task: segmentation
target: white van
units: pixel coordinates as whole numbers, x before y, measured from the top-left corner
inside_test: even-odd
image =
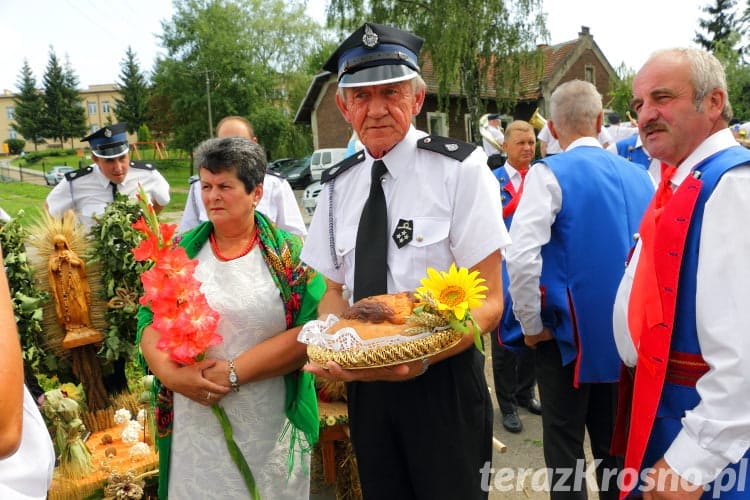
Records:
[[[324,170],[342,161],[346,156],[347,148],[328,148],[315,150],[312,156],[310,166],[310,170],[313,181],[320,181],[323,170]]]

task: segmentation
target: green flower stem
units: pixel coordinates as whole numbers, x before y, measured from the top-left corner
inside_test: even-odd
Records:
[[[461,333],[468,334],[470,330],[466,322],[467,320],[471,322],[471,326],[473,331],[473,338],[475,347],[484,355],[484,352],[481,338],[482,332],[476,320],[470,314],[462,321],[455,318],[456,317],[450,319],[449,324],[450,328]]]
[[[212,404],[211,409],[219,421],[222,428],[229,453],[235,463],[240,471],[244,481],[253,500],[260,500],[260,496],[256,485],[254,477],[241,451],[233,438],[233,432],[231,424],[227,415],[223,408],[217,404]]]

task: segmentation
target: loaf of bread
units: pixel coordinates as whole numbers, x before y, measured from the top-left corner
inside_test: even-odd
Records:
[[[326,333],[334,333],[346,327],[350,327],[354,329],[362,340],[366,340],[381,337],[397,335],[404,331],[407,327],[406,322],[407,317],[411,314],[416,302],[413,294],[406,292],[374,296],[362,299],[353,304],[350,308],[341,315],[340,320],[330,327]]]

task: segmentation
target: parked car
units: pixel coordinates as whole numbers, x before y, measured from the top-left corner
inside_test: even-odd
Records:
[[[315,150],[311,159],[311,175],[313,180],[317,181],[321,179],[322,171],[342,161],[346,156],[347,148],[327,148]]]
[[[312,216],[314,213],[316,208],[319,195],[322,189],[322,184],[318,181],[316,181],[306,187],[304,191],[302,196],[301,203],[303,209],[308,216]]]
[[[302,189],[309,185],[312,181],[311,170],[311,157],[309,156],[304,158],[296,160],[281,167],[278,171],[289,183],[293,189]]]
[[[75,170],[75,168],[68,166],[54,166],[48,171],[44,174],[45,181],[48,186],[53,186],[58,184],[64,177],[66,173],[70,172]]]
[[[297,163],[300,159],[292,158],[283,158],[277,159],[269,162],[267,168],[270,170],[278,171],[283,168],[290,165]]]

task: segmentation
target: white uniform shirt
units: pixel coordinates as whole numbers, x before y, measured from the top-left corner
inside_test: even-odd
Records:
[[[546,150],[546,154],[548,155],[561,153],[563,151],[557,139],[553,137],[546,123],[539,133],[537,139],[547,143]],[[614,141],[606,128],[602,127],[597,138],[600,144],[610,146]]]
[[[638,128],[631,125],[625,124],[613,124],[606,127],[606,130],[609,135],[611,139],[611,144],[615,144],[620,141],[638,133]]]
[[[88,227],[94,224],[93,216],[102,214],[106,208],[113,200],[112,188],[109,180],[101,171],[97,164],[93,164],[86,168],[91,169],[90,173],[81,176],[69,181],[66,177],[50,191],[46,199],[49,213],[53,216],[60,217],[69,209],[73,209],[81,223]],[[140,183],[151,199],[163,207],[170,202],[169,184],[157,170],[148,170],[140,168],[134,168],[132,161],[126,177],[121,184],[117,185],[118,192],[127,196],[134,197]]]
[[[24,387],[23,414],[23,423],[21,444],[16,452],[0,461],[0,498],[10,500],[43,500],[47,498],[48,489],[51,485],[55,463],[55,454],[52,442],[48,430],[36,403],[26,387]]]
[[[545,124],[538,134],[538,140],[546,143],[546,155],[557,154],[562,152],[562,148],[561,148],[557,139],[553,137],[547,125]]]
[[[494,252],[507,246],[510,241],[502,219],[500,194],[497,181],[486,165],[486,154],[478,148],[462,163],[441,154],[416,149],[416,142],[426,134],[411,127],[406,137],[382,158],[388,169],[382,184],[388,209],[389,234],[393,234],[401,219],[413,221],[412,241],[399,249],[391,237],[388,241],[388,291],[392,293],[416,289],[429,266],[440,271],[447,271],[451,263],[468,268],[475,265]],[[333,263],[329,234],[330,183],[325,184],[302,251],[302,259],[332,281],[345,284],[349,290],[353,290],[356,234],[362,210],[369,194],[371,165],[375,160],[365,151],[365,160],[334,179],[333,212],[335,240],[333,250],[339,268]]]
[[[731,170],[722,177],[705,207],[701,231],[697,272],[697,291],[695,303],[698,339],[703,357],[711,368],[695,385],[702,401],[682,419],[683,428],[664,455],[667,462],[679,474],[698,473],[701,477],[689,476],[703,484],[712,481],[727,464],[739,460],[750,445],[750,403],[746,384],[750,377],[750,336],[746,333],[750,320],[750,260],[747,253],[750,248],[750,231],[745,230],[747,215],[750,211],[750,166],[742,166]],[[628,366],[635,365],[637,357],[627,326],[627,308],[634,275],[640,253],[639,242],[618,289],[613,316],[615,339],[621,357]],[[673,187],[678,186],[698,163],[717,152],[737,144],[729,129],[723,129],[705,140],[678,168],[672,179]]]
[[[497,144],[501,145],[504,141],[504,135],[502,131],[497,127],[490,125],[486,125],[485,129],[493,138]],[[489,141],[483,137],[483,148],[487,156],[498,154],[502,152],[498,149]]]
[[[11,218],[9,214],[0,207],[0,221],[2,222],[6,222],[11,220]]]
[[[558,180],[550,168],[542,160],[529,170],[524,181],[524,193],[516,210],[510,232],[513,243],[506,251],[506,263],[510,279],[509,292],[513,301],[513,312],[521,325],[524,335],[535,335],[542,332],[541,305],[539,286],[542,268],[541,248],[550,241],[552,227],[556,218],[562,207],[562,193]],[[582,146],[602,147],[598,140],[591,137],[583,137],[576,140],[568,146],[567,150]]]
[[[266,174],[263,183],[263,195],[256,209],[265,215],[280,228],[290,233],[305,237],[307,232],[295,195],[289,184],[286,180],[270,174]],[[201,195],[201,181],[191,183],[185,208],[177,232],[184,232],[209,219]]]

